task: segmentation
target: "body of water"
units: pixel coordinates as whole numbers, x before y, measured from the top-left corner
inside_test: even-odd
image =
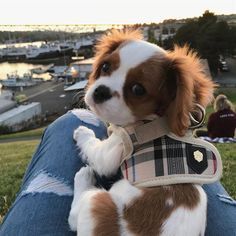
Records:
[[[45,65],[36,64],[18,63],[13,63],[3,62],[5,63],[0,63],[0,79],[3,79],[1,80],[7,79],[7,74],[13,74],[17,73],[19,76],[23,76],[24,73],[29,73],[31,69],[41,67],[43,68]],[[45,74],[37,75],[34,77],[38,77],[43,78],[46,80],[51,78],[49,74],[47,73]]]

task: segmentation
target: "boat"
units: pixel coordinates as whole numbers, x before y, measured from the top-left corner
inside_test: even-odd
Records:
[[[54,66],[48,69],[47,72],[48,72],[53,75],[54,74],[60,74],[65,72],[68,68],[68,66],[64,65],[60,66]]]
[[[52,63],[47,66],[34,68],[30,70],[32,72],[30,73],[37,74],[42,74],[47,73],[53,66],[54,68],[54,64]]]
[[[79,40],[76,43],[73,51],[77,58],[83,56],[84,58],[88,58],[93,56],[93,48],[95,41],[95,39],[88,36],[87,37],[83,37]]]
[[[26,47],[19,47],[11,46],[7,46],[7,47],[2,49],[1,51],[2,57],[2,59],[6,61],[10,61],[25,60],[26,58]]]
[[[20,77],[17,73],[16,71],[15,73],[9,74],[7,74],[7,79],[3,80],[0,81],[3,87],[8,88],[15,88],[26,87],[30,87],[35,85],[40,81],[38,80],[33,79],[31,74],[29,73],[24,73],[23,76]]]
[[[50,43],[44,43],[39,47],[29,47],[27,51],[26,58],[26,62],[27,60],[31,61],[34,60],[38,60],[54,58],[58,58],[66,56],[72,56],[73,52],[73,48],[69,46],[64,44]]]
[[[75,43],[69,41],[67,42],[63,42],[59,43],[58,47],[59,45],[61,55],[68,55],[72,56],[75,45]]]
[[[74,56],[79,56],[90,57],[92,54],[92,49],[96,38],[87,36],[84,36],[79,39],[75,40],[69,40],[48,42],[44,42],[39,46],[33,45],[29,43],[25,46],[6,45],[6,47],[0,49],[0,61],[10,61],[12,62],[17,61],[21,61],[29,63],[52,63],[57,61],[61,59],[70,59]]]
[[[26,60],[33,60],[42,59],[58,57],[59,52],[60,48],[56,46],[50,44],[43,43],[40,47],[32,46],[28,48],[26,56]]]
[[[79,72],[72,66],[55,66],[50,69],[51,73],[50,74],[54,81],[64,81],[66,87],[67,86],[74,84],[79,78]]]

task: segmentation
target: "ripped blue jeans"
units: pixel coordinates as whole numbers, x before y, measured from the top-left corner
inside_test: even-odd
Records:
[[[73,196],[73,181],[75,173],[84,165],[79,156],[79,150],[77,149],[73,140],[73,131],[80,125],[93,129],[97,137],[102,139],[106,137],[106,126],[88,111],[82,110],[74,110],[61,117],[51,124],[46,130],[25,174],[19,194],[5,218],[0,230],[0,236],[40,236],[44,235],[53,236],[74,236],[77,234],[70,231],[68,223],[68,217]],[[203,186],[208,196],[208,211],[206,235],[217,236],[236,236],[236,202],[230,198],[220,183],[216,183]],[[112,180],[98,179],[99,184],[108,188],[110,183],[119,178],[119,174]]]

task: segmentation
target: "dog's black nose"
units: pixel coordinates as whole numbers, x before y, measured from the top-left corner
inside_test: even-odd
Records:
[[[110,99],[112,96],[111,91],[108,87],[104,85],[101,85],[97,87],[94,92],[93,95],[94,102],[98,104],[101,103],[105,102],[105,101]]]

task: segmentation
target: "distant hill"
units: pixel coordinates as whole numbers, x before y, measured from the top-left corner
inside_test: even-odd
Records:
[[[226,21],[230,26],[232,25],[236,25],[236,14],[231,14],[229,15],[216,15],[218,19],[218,21]],[[157,25],[161,24],[174,23],[185,23],[191,20],[198,20],[199,17],[192,17],[194,18],[190,18],[176,19],[167,19],[162,22],[157,24]]]
[[[225,21],[231,26],[236,26],[236,14],[233,14],[229,15],[217,15],[218,20],[221,21]]]
[[[155,22],[148,24],[123,25],[119,24],[107,24],[99,25],[93,24],[87,25],[83,24],[63,25],[0,25],[0,43],[4,43],[7,41],[11,40],[15,42],[23,42],[46,41],[51,41],[61,39],[69,39],[78,38],[82,34],[92,34],[97,32],[101,32],[111,28],[133,27],[138,28],[151,28],[162,27],[166,25],[174,25],[175,30],[185,23],[194,20],[198,21],[198,17],[192,17],[194,18],[176,19],[167,19],[162,22]],[[218,21],[226,21],[229,26],[236,26],[236,14],[232,14],[230,15],[217,15]]]

